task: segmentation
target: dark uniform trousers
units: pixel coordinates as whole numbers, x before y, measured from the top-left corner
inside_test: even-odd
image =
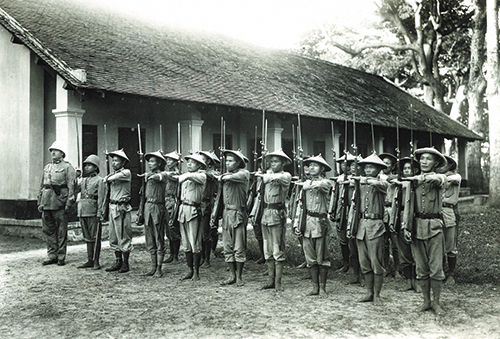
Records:
[[[47,239],[47,247],[48,257],[51,259],[65,260],[66,256],[67,242],[67,233],[68,217],[64,208],[56,210],[44,210],[42,214],[43,224],[42,229]]]

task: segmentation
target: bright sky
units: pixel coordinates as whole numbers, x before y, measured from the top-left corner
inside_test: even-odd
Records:
[[[267,47],[282,48],[290,48],[295,47],[302,33],[316,26],[326,22],[336,22],[344,24],[353,24],[360,23],[373,15],[375,9],[374,0],[227,0],[91,0],[100,5],[123,10],[152,20],[217,32],[239,39]]]

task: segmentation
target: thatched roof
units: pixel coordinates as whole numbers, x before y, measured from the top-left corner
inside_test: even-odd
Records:
[[[187,31],[171,27],[154,25],[120,13],[111,13],[99,8],[92,8],[79,1],[55,0],[0,0],[0,23],[70,83],[79,88],[177,100],[223,105],[293,114],[329,119],[351,121],[354,112],[358,123],[372,123],[377,126],[394,127],[398,115],[401,128],[410,128],[409,106],[413,104],[415,129],[450,136],[463,137],[470,140],[482,138],[467,128],[386,81],[381,77],[320,60],[308,58],[284,51],[263,48],[217,35]]]

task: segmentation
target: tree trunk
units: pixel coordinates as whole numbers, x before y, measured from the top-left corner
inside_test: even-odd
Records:
[[[498,5],[497,0],[487,0],[487,32],[486,36],[487,52],[487,63],[488,67],[487,72],[488,79],[487,92],[488,96],[489,118],[490,154],[490,172],[489,195],[489,204],[493,207],[500,207],[500,90],[499,92],[500,81],[499,58],[498,54],[499,50],[498,17]]]
[[[484,136],[484,130],[482,124],[482,119],[484,112],[484,108],[483,101],[486,90],[486,80],[483,73],[483,68],[485,60],[486,11],[486,0],[475,0],[475,13],[473,19],[473,32],[471,40],[471,58],[468,95],[469,111],[468,124],[468,128],[480,135]],[[482,165],[482,141],[476,141],[468,144],[468,153],[467,157],[468,161],[468,185],[473,193],[487,191],[487,186],[484,181],[484,177],[481,165]]]

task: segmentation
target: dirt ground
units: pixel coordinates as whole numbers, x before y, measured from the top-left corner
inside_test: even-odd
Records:
[[[266,268],[253,262],[246,263],[244,275],[246,284],[242,287],[218,285],[227,275],[222,257],[212,259],[212,268],[201,268],[201,281],[178,281],[186,268],[184,262],[165,265],[165,277],[157,279],[140,275],[148,268],[149,260],[142,237],[134,238],[135,248],[131,255],[131,272],[124,274],[79,269],[75,267],[85,260],[85,244],[71,245],[68,249],[67,265],[63,267],[54,265],[43,267],[41,263],[45,256],[44,242],[37,239],[0,236],[0,338],[7,338],[262,338],[495,338],[500,338],[500,291],[493,285],[458,284],[444,289],[443,299],[447,314],[441,318],[430,311],[422,313],[415,311],[422,298],[420,294],[400,291],[402,282],[393,278],[386,278],[382,294],[385,306],[377,307],[370,303],[355,302],[365,290],[358,285],[345,285],[347,275],[330,271],[327,289],[329,295],[322,297],[305,297],[311,285],[306,270],[286,267],[284,278],[285,291],[280,293],[270,290],[259,290],[266,277],[262,274]],[[113,256],[107,242],[103,242],[102,265],[110,264]]]

